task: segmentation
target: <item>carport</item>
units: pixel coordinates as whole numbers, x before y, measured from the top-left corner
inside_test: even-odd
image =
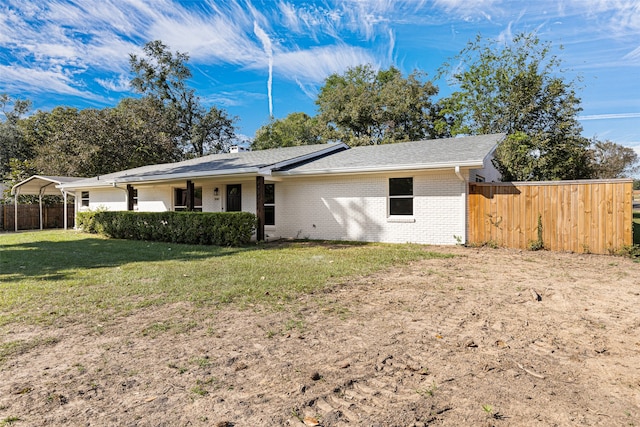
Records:
[[[58,196],[63,195],[65,213],[63,217],[65,231],[68,228],[66,211],[68,192],[61,190],[56,186],[66,183],[70,183],[83,178],[75,177],[68,177],[46,176],[34,175],[29,178],[13,186],[10,193],[14,196],[14,215],[15,231],[18,231],[18,199],[20,195],[39,195],[39,209],[40,215],[39,219],[41,231],[43,228],[43,203],[42,198],[46,195]]]

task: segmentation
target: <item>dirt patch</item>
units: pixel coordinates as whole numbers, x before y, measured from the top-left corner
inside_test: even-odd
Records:
[[[325,426],[522,425],[640,425],[640,264],[618,257],[447,247],[433,250],[458,254],[455,258],[425,260],[344,283],[324,293],[308,295],[278,311],[262,308],[209,310],[183,304],[137,311],[129,316],[100,322],[91,319],[70,326],[20,329],[13,324],[0,330],[3,343],[18,340],[42,342],[10,356],[0,367],[0,418],[15,425],[158,426],[232,426],[321,425]]]

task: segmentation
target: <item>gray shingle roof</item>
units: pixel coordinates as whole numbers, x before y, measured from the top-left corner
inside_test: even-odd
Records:
[[[245,173],[258,173],[261,169],[280,164],[305,160],[310,156],[321,155],[325,152],[340,149],[345,146],[342,144],[320,144],[312,145],[233,153],[214,154],[180,162],[145,166],[81,180],[73,183],[68,188],[106,185],[111,182],[141,182],[161,179],[165,180],[173,176],[179,178],[192,176],[199,177]]]
[[[300,165],[282,169],[281,173],[286,175],[348,172],[407,169],[423,169],[460,166],[475,167],[482,167],[483,161],[495,148],[500,141],[504,138],[505,134],[492,134],[466,137],[426,140],[373,146],[356,147]]]
[[[217,154],[175,163],[151,165],[91,178],[78,180],[61,186],[69,189],[82,187],[105,186],[115,182],[122,183],[146,182],[241,174],[256,174],[273,170],[274,175],[293,175],[358,172],[411,169],[430,169],[442,167],[482,167],[484,159],[493,151],[498,143],[504,138],[504,134],[494,134],[477,136],[417,141],[384,145],[356,147],[347,150],[344,144],[323,144],[234,153]]]

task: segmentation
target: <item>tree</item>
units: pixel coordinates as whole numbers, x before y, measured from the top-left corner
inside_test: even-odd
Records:
[[[631,148],[620,145],[608,140],[604,141],[593,139],[591,142],[591,150],[593,157],[592,170],[593,168],[593,178],[605,179],[630,177],[637,173],[640,169],[639,162],[640,160],[636,152]]]
[[[457,65],[455,69],[449,64],[444,64],[440,74],[451,72],[451,80],[459,89],[440,102],[442,120],[437,126],[449,127],[451,134],[476,134],[505,133],[510,135],[497,151],[494,163],[502,174],[503,180],[548,180],[588,178],[590,173],[589,141],[579,135],[582,129],[576,117],[581,110],[580,99],[576,94],[574,81],[565,81],[560,59],[551,53],[551,43],[541,41],[534,34],[518,34],[507,45],[494,40],[484,40],[479,36],[467,45],[456,58]]]
[[[33,175],[37,173],[37,172],[33,164],[30,160],[20,160],[16,158],[11,158],[9,161],[8,170],[3,177],[3,182],[5,186],[4,190],[0,198],[4,203],[13,203],[11,192],[12,187]],[[29,196],[25,199],[24,196],[21,201],[23,203],[33,203],[38,200],[38,196]]]
[[[20,125],[25,139],[34,151],[33,164],[39,173],[49,175],[76,176],[94,176],[151,164],[171,162],[181,159],[181,151],[176,147],[174,139],[176,123],[173,116],[159,106],[155,100],[148,98],[137,99],[125,98],[114,108],[78,110],[70,107],[56,107],[50,112],[40,111],[28,118],[21,121]]]
[[[376,72],[371,65],[361,65],[347,70],[343,75],[333,74],[326,79],[316,101],[319,111],[318,120],[323,130],[323,137],[327,140],[339,140],[353,146],[376,144],[415,140],[439,136],[434,126],[436,114],[436,106],[430,100],[438,91],[431,81],[423,81],[425,74],[415,71],[405,79],[397,68],[393,67]]]
[[[39,174],[66,176],[94,176],[91,159],[98,147],[92,143],[94,139],[95,129],[86,129],[87,117],[96,115],[98,110],[85,110],[82,117],[79,110],[75,108],[58,106],[49,112],[39,111],[19,123],[21,127],[25,140],[34,150],[33,165]]]
[[[140,57],[130,53],[130,62],[131,70],[135,75],[130,84],[139,93],[158,101],[175,115],[178,127],[178,132],[175,136],[186,156],[201,156],[211,153],[228,150],[229,143],[235,136],[235,123],[237,118],[228,116],[225,110],[214,107],[207,110],[202,106],[199,98],[195,95],[195,91],[187,86],[187,80],[193,76],[187,65],[189,58],[188,54],[178,52],[174,54],[159,39],[147,43],[143,48],[144,56]]]
[[[33,154],[30,146],[26,144],[18,124],[21,116],[27,113],[31,107],[31,102],[27,100],[13,99],[7,94],[0,94],[0,108],[4,115],[4,120],[0,121],[0,179],[10,172],[11,168],[11,159],[15,159],[22,161],[29,159]]]
[[[254,140],[251,145],[252,150],[257,150],[281,147],[286,147],[316,144],[322,143],[319,129],[317,125],[317,119],[313,118],[302,112],[290,113],[285,119],[272,120],[268,123],[257,130]]]

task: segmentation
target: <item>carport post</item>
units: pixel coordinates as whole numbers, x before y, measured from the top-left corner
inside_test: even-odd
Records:
[[[14,210],[14,227],[16,233],[18,230],[18,205],[19,189],[16,189],[15,193]]]
[[[62,191],[63,197],[63,222],[64,230],[68,230],[67,210],[67,193],[66,191]]]
[[[40,230],[43,230],[43,213],[42,200],[42,196],[43,188],[41,188],[39,192],[39,214]]]

